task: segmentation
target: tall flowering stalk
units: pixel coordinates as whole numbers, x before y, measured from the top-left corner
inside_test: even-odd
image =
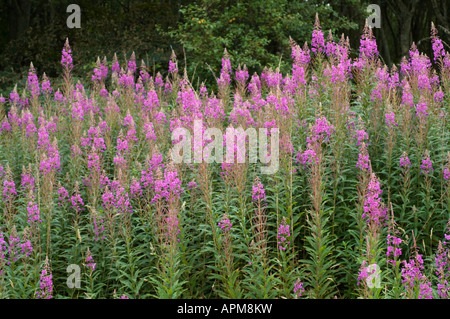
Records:
[[[62,53],[61,64],[63,68],[63,76],[64,82],[63,95],[70,100],[71,100],[73,91],[73,86],[71,72],[73,68],[73,65],[72,52],[70,47],[68,38],[67,37],[62,51]]]
[[[5,284],[4,282],[5,274],[6,257],[7,251],[7,244],[5,240],[4,234],[0,229],[0,297],[4,298],[2,297],[4,296]]]
[[[318,13],[316,13],[314,27],[314,29],[312,33],[311,50],[314,54],[316,59],[315,61],[319,66],[320,69],[321,67],[322,61],[325,51],[325,42],[324,35],[321,29]]]
[[[374,265],[379,265],[380,253],[380,238],[382,227],[383,227],[387,217],[387,209],[381,201],[381,197],[382,191],[380,187],[380,183],[376,175],[372,171],[367,187],[367,191],[365,197],[362,217],[366,224],[366,234],[365,238],[366,242],[366,250],[364,256],[363,267],[367,266],[368,267],[374,267]],[[372,289],[367,289],[367,283],[365,283],[363,290],[363,298],[377,298],[379,291]]]
[[[85,262],[84,264],[87,274],[89,282],[88,289],[87,287],[87,292],[88,296],[92,299],[95,298],[94,285],[94,279],[93,275],[95,270],[96,270],[96,263],[92,254],[92,253],[89,248],[88,248],[86,252]]]
[[[220,76],[218,80],[217,81],[219,89],[219,98],[223,100],[226,110],[228,110],[229,99],[231,79],[231,64],[229,56],[227,51],[225,48],[224,53],[222,60],[222,66]]]
[[[235,267],[233,252],[232,225],[233,226],[229,218],[224,214],[218,224],[221,233],[220,237],[220,255],[221,255],[219,264],[222,271],[221,275],[223,290],[224,297],[226,296],[230,298],[241,298],[241,293],[240,284],[238,279],[239,275],[239,271]]]
[[[258,252],[264,257],[266,255],[267,241],[267,229],[266,231],[267,216],[265,210],[265,203],[266,199],[264,187],[259,178],[260,177],[256,177],[253,184],[252,189],[252,200],[255,206],[256,206],[252,220],[253,230],[255,241],[258,248]]]
[[[36,298],[39,299],[52,299],[53,297],[52,292],[53,294],[53,283],[51,270],[48,257],[47,255],[42,269],[42,270],[39,283],[39,287],[37,291],[36,292]]]
[[[420,170],[420,174],[424,176],[423,183],[423,187],[425,191],[424,195],[425,207],[425,215],[423,216],[424,222],[422,229],[425,229],[425,234],[429,234],[431,227],[431,213],[432,215],[431,206],[431,200],[432,184],[431,186],[432,180],[432,173],[434,170],[432,161],[428,150],[425,150],[425,152],[421,162]]]
[[[447,210],[449,214],[449,221],[450,219],[450,152],[448,152],[447,155],[447,160],[445,166],[444,164],[443,173],[443,191],[442,189],[443,196],[447,198]]]
[[[371,162],[369,156],[368,150],[365,142],[362,142],[358,156],[358,160],[355,166],[359,169],[358,180],[358,187],[357,185],[358,193],[358,207],[357,222],[359,234],[359,249],[362,251],[364,243],[364,239],[365,235],[364,231],[365,227],[365,222],[363,217],[364,211],[364,204],[366,196],[368,190],[368,186],[372,170]]]
[[[305,167],[310,191],[311,208],[307,215],[307,222],[311,230],[311,234],[306,236],[308,247],[307,252],[311,259],[307,261],[309,274],[308,279],[308,283],[311,287],[316,298],[324,298],[331,295],[334,289],[332,281],[328,278],[333,277],[333,273],[328,262],[327,262],[330,257],[332,246],[328,228],[329,212],[325,211],[323,202],[324,198],[324,178],[325,156],[325,149],[321,146],[328,142],[335,132],[334,126],[330,124],[324,116],[316,119],[315,124],[309,127],[309,136],[307,137],[308,149],[302,154],[298,154],[298,158],[301,164]]]
[[[413,256],[408,263],[405,259],[403,262],[403,267],[401,273],[402,279],[402,283],[405,289],[405,298],[410,299],[433,299],[433,294],[431,286],[431,281],[423,274],[424,268],[423,262],[422,255],[418,253],[415,238],[413,238],[414,242],[414,249]]]
[[[402,244],[402,240],[400,236],[400,232],[396,223],[394,219],[394,212],[393,207],[391,202],[390,204],[390,216],[388,225],[387,246],[387,253],[386,251],[388,268],[391,264],[393,275],[393,284],[394,298],[399,300],[400,296],[400,288],[401,284],[400,271],[400,267],[401,263],[399,259],[402,253],[400,246]]]
[[[449,249],[450,231],[450,222],[448,222],[446,228],[444,235],[444,240],[439,242],[437,251],[435,257],[435,273],[438,278],[437,284],[437,288],[438,294],[441,299],[450,299],[450,253]]]
[[[181,185],[181,181],[178,176],[178,172],[174,164],[170,163],[165,169],[163,175],[160,167],[157,168],[153,186],[155,195],[151,201],[155,209],[155,213],[156,227],[155,232],[160,244],[160,250],[161,256],[157,266],[160,280],[155,281],[157,288],[159,297],[164,298],[177,298],[184,292],[183,283],[179,280],[185,270],[180,265],[180,235],[181,231],[180,226],[180,197],[183,192]]]
[[[37,110],[38,104],[38,100],[39,96],[41,93],[41,91],[38,78],[33,63],[31,62],[28,75],[27,85],[31,95],[31,109],[35,111]]]
[[[250,244],[249,251],[249,258],[248,265],[244,269],[245,276],[243,280],[246,288],[251,298],[274,298],[278,295],[273,291],[277,283],[270,274],[271,267],[271,263],[268,257],[269,251],[268,247],[267,210],[267,202],[264,186],[258,176],[254,180],[252,187],[252,200],[254,207],[254,212],[251,221],[252,227],[253,239]]]
[[[290,296],[291,290],[291,281],[290,274],[291,276],[292,267],[290,267],[289,260],[291,257],[293,243],[292,240],[292,230],[288,221],[284,216],[278,226],[276,241],[277,239],[277,248],[278,252],[281,256],[280,266],[281,266],[279,270],[280,274],[281,287],[280,288],[280,295],[286,297]]]

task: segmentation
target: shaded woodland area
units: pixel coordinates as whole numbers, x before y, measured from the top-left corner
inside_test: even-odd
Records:
[[[251,72],[260,71],[266,65],[275,67],[279,64],[282,69],[289,66],[289,35],[298,43],[309,42],[315,15],[318,11],[323,31],[331,30],[335,39],[339,39],[342,33],[349,37],[353,53],[357,50],[364,21],[369,14],[366,10],[368,4],[373,3],[380,5],[382,15],[381,28],[374,31],[382,58],[387,65],[400,62],[401,58],[407,54],[412,42],[416,43],[419,50],[431,53],[431,45],[429,39],[431,21],[435,23],[446,50],[450,50],[450,1],[446,0],[311,0],[307,1],[269,0],[198,0],[194,1],[182,0],[154,1],[130,0],[0,0],[0,92],[5,93],[12,89],[15,83],[24,82],[31,61],[36,66],[39,76],[45,71],[49,77],[56,77],[61,71],[59,62],[65,38],[69,38],[73,50],[76,75],[93,68],[98,55],[107,57],[110,62],[115,51],[122,62],[134,51],[138,60],[143,60],[151,70],[165,72],[173,48],[182,66],[186,52],[188,64],[187,69],[189,75],[214,84],[213,74],[219,70],[224,48],[230,53],[233,65],[246,64]],[[66,25],[67,14],[66,9],[71,2],[81,6],[81,29],[69,29]]]

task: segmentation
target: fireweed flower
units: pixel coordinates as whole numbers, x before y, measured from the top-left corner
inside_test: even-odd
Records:
[[[9,102],[12,104],[19,104],[20,102],[20,97],[16,90],[16,88],[14,88],[14,89],[10,94],[9,98]]]
[[[71,54],[71,49],[70,47],[68,38],[66,38],[66,41],[64,47],[62,51],[62,56],[61,63],[63,67],[69,69],[67,70],[71,70],[73,67],[73,62]]]
[[[64,103],[66,101],[66,97],[64,97],[62,93],[59,90],[59,88],[57,92],[55,92],[55,96],[54,100],[60,102]]]
[[[424,118],[426,119],[429,114],[428,115],[427,109],[428,111],[427,102],[423,100],[421,102],[416,105],[416,116],[420,118]]]
[[[7,118],[6,118],[2,121],[0,129],[0,132],[4,131],[2,132],[11,132],[12,130],[11,124],[9,122]]]
[[[40,218],[40,212],[38,208],[38,205],[33,203],[34,202],[30,201],[28,203],[27,209],[28,223],[32,224],[36,222],[42,223],[42,221]]]
[[[31,191],[34,192],[35,188],[35,180],[31,173],[31,171],[28,171],[24,169],[23,173],[21,175],[21,186],[25,192]]]
[[[431,92],[432,90],[431,83],[430,79],[427,74],[419,74],[418,77],[418,88],[420,91]]]
[[[444,94],[440,88],[439,91],[436,91],[433,97],[435,102],[439,104],[439,103],[443,102],[444,98]]]
[[[91,81],[93,82],[100,83],[105,77],[106,79],[105,73],[105,69],[103,65],[101,63],[99,57],[97,59],[96,66],[93,71],[93,76],[92,74]],[[108,70],[108,69],[106,66],[106,75]]]
[[[88,268],[91,274],[93,273],[96,267],[96,264],[93,257],[91,252],[88,247],[86,254],[86,268]]]
[[[130,57],[130,59],[128,63],[128,67],[127,71],[132,73],[133,74],[135,73],[137,68],[136,63],[135,53],[133,51],[132,54]]]
[[[3,183],[3,200],[6,201],[12,199],[13,195],[17,196],[17,193],[15,188],[15,184],[13,180],[5,180]]]
[[[36,96],[40,95],[40,90],[39,81],[34,68],[33,63],[31,63],[30,68],[28,75],[27,87],[30,92],[32,97],[36,97]]]
[[[432,162],[430,157],[429,154],[428,150],[426,150],[424,156],[422,160],[421,167],[420,166],[421,172],[419,173],[428,175],[429,174],[434,170],[432,166]]]
[[[395,257],[399,257],[400,256],[402,252],[400,248],[398,248],[399,246],[402,242],[401,238],[388,234],[387,237],[387,258],[389,258],[392,254],[394,258]],[[395,261],[393,260],[389,260],[386,262],[395,263]]]
[[[225,215],[224,215],[221,220],[218,224],[218,225],[224,234],[226,234],[231,230],[232,224],[229,218]]]
[[[4,236],[3,232],[0,231],[0,260],[4,260],[5,258],[5,253],[7,250],[7,244],[4,238]]]
[[[364,212],[361,217],[366,219],[368,223],[373,224],[371,223],[379,224],[386,216],[387,212],[387,208],[384,207],[381,201],[381,197],[382,191],[378,179],[374,173],[372,173],[370,179],[368,186],[366,198],[364,204]]]
[[[20,245],[20,238],[17,232],[15,225],[14,225],[11,231],[11,233],[9,237],[9,242],[8,253],[9,257],[8,260],[7,265],[10,265],[12,261],[13,262],[17,261],[20,257],[20,255],[18,251],[18,249]]]
[[[190,189],[194,189],[198,188],[198,186],[196,182],[194,181],[190,181],[187,185],[188,188]]]
[[[434,60],[436,63],[438,59],[441,58],[445,57],[446,53],[444,49],[444,47],[441,40],[438,36],[438,32],[434,25],[433,21],[432,23],[431,30],[431,37],[432,47],[434,56]]]
[[[252,200],[256,202],[265,200],[265,192],[264,187],[259,178],[260,177],[256,177],[254,183],[252,187]]]
[[[164,198],[170,203],[175,201],[180,198],[181,193],[182,194],[183,190],[181,187],[181,181],[178,177],[178,173],[176,169],[169,167],[165,169],[163,179],[159,179],[155,181],[154,185],[155,195],[153,199],[152,198],[152,203],[154,203],[158,200]]]
[[[159,109],[160,104],[158,96],[155,90],[149,90],[151,91],[147,92],[147,96],[142,100],[142,109],[148,112],[149,112],[155,109]]]
[[[83,210],[84,203],[83,200],[80,195],[78,189],[78,184],[76,184],[74,193],[71,197],[70,202],[71,202],[71,206],[77,213]]]
[[[58,199],[59,201],[58,205],[61,206],[61,205],[66,203],[67,200],[68,202],[69,195],[67,190],[62,186],[60,186],[57,191],[59,195]]]
[[[395,114],[392,110],[392,112],[388,113],[385,114],[385,122],[388,127],[398,126],[398,123],[395,122]]]
[[[377,47],[376,41],[373,35],[372,29],[368,27],[367,19],[366,22],[363,33],[360,40],[359,55],[359,59],[353,63],[353,66],[360,69],[364,68],[368,63],[377,59],[379,53]]]
[[[151,159],[147,157],[145,164],[145,169],[141,171],[141,183],[142,187],[146,188],[153,187],[156,180],[156,170],[159,168],[164,169],[163,158],[161,154],[153,154]]]
[[[435,258],[435,264],[436,270],[435,272],[438,277],[437,289],[439,297],[443,299],[448,299],[450,296],[450,289],[449,278],[450,274],[449,269],[450,266],[449,261],[449,250],[447,246],[446,248],[446,244],[444,241],[444,245],[440,240]]]
[[[45,94],[50,94],[54,91],[53,90],[51,86],[50,81],[47,77],[45,73],[43,75],[43,80],[41,84],[42,93],[43,91],[44,93]]]
[[[411,163],[409,158],[406,153],[407,152],[403,152],[402,157],[400,159],[400,163],[399,167],[402,168],[409,168],[411,167]]]
[[[443,173],[443,178],[448,181],[450,178],[450,171],[449,167],[445,167],[447,168],[444,168]],[[448,164],[447,166],[449,166]]]
[[[371,170],[371,165],[368,152],[367,149],[366,144],[363,142],[361,146],[361,150],[359,154],[358,155],[358,161],[356,165],[360,170]]]
[[[222,59],[222,67],[220,76],[218,80],[217,79],[218,85],[218,86],[223,88],[224,87],[228,86],[231,82],[231,63],[226,50],[225,49],[224,56]]]
[[[134,198],[141,196],[142,196],[142,189],[140,184],[138,180],[136,180],[133,176],[133,178],[130,185],[130,189],[131,197]]]
[[[283,217],[283,219],[278,228],[277,239],[278,247],[281,251],[285,251],[286,249],[290,244],[290,235],[291,237],[290,230],[290,225],[288,225],[285,217]]]
[[[314,27],[312,34],[311,51],[316,54],[323,53],[325,49],[325,42],[323,33],[320,27],[320,23],[317,12],[316,15]]]
[[[297,154],[296,158],[296,162],[299,163],[305,168],[307,167],[307,164],[312,164],[315,160],[317,164],[319,160],[315,151],[316,150],[310,149],[308,149],[303,152],[300,150]]]
[[[2,232],[0,232],[0,277],[3,273],[3,266],[5,262],[6,258],[7,248],[7,244],[4,238],[4,236]]]
[[[357,140],[357,141],[356,145],[358,146],[362,144],[364,142],[369,140],[369,138],[368,133],[363,129],[359,129],[361,130],[357,130],[356,133],[355,137]]]
[[[376,264],[372,264],[367,266],[368,263],[367,260],[364,260],[359,270],[358,276],[357,279],[357,286],[359,286],[361,282],[367,283],[367,279],[372,278],[372,280],[378,276],[379,276],[379,273],[377,273],[377,269]]]
[[[113,181],[111,184],[111,191],[107,188],[104,194],[102,195],[103,205],[106,209],[115,210],[119,213],[132,213],[133,211],[128,194],[118,181]]]
[[[41,157],[41,160],[39,170],[45,175],[55,172],[60,170],[61,160],[58,149],[56,141],[56,137],[53,142],[48,148],[48,153],[43,153]]]
[[[244,86],[249,77],[248,71],[246,66],[244,64],[244,68],[242,70],[239,64],[237,71],[235,73],[235,78],[237,82]]]
[[[405,288],[409,290],[414,289],[414,287],[419,287],[419,292],[418,299],[433,299],[431,284],[427,279],[422,273],[423,269],[424,269],[422,255],[416,254],[415,258],[410,260],[409,262],[403,261],[404,266],[401,272],[402,280],[402,284],[404,284]]]
[[[95,216],[93,216],[94,232],[95,236],[94,241],[97,242],[98,240],[102,241],[107,237],[105,236],[101,236],[104,231],[105,231],[104,220]]]
[[[30,256],[33,250],[33,248],[30,240],[28,240],[23,243],[20,244],[21,249],[21,253],[22,257],[26,258]]]
[[[100,162],[100,158],[98,154],[97,154],[94,149],[88,156],[88,168],[91,172],[92,171],[100,172],[101,170]]]
[[[310,136],[307,137],[307,143],[311,143],[312,144],[317,141],[321,142],[320,143],[329,141],[329,139],[334,132],[335,130],[333,125],[324,117],[320,117],[315,120],[315,124],[310,127]]]
[[[168,72],[170,73],[174,73],[178,72],[177,65],[177,63],[172,61],[171,59],[169,62],[169,67]]]
[[[134,76],[130,73],[125,74],[124,72],[119,78],[119,79],[118,83],[124,87],[127,88],[127,87],[129,88],[133,87],[135,82],[134,81]]]
[[[444,167],[443,172],[443,176],[444,180],[449,181],[450,179],[450,151],[447,155],[447,161]]]
[[[48,258],[46,257],[43,269],[42,270],[40,278],[40,283],[38,291],[36,293],[36,297],[39,299],[50,299],[52,298],[53,286],[51,270],[49,265]]]
[[[293,290],[294,294],[294,298],[297,299],[302,296],[302,292],[303,293],[305,289],[303,288],[303,284],[300,280],[299,277],[294,285],[294,289]]]

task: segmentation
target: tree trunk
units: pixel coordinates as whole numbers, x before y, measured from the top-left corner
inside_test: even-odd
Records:
[[[30,19],[31,1],[29,0],[13,0],[9,2],[11,7],[10,14],[10,32],[11,40],[17,39],[26,32],[29,27],[30,23]]]
[[[407,56],[411,45],[412,45],[411,36],[412,18],[412,14],[406,13],[403,14],[405,15],[400,16],[399,22],[399,26],[400,30],[399,29],[400,41],[401,55],[403,56]]]

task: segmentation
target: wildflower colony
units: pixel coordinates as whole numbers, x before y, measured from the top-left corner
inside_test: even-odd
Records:
[[[0,99],[0,298],[315,298],[394,298],[425,299],[450,297],[450,134],[449,130],[450,92],[450,53],[445,51],[435,26],[431,24],[432,57],[418,51],[414,43],[398,67],[382,64],[371,28],[365,26],[356,56],[351,58],[349,41],[343,34],[339,41],[323,33],[317,15],[311,42],[300,45],[291,39],[291,72],[282,75],[278,69],[265,68],[262,73],[249,74],[247,65],[233,65],[225,50],[215,90],[188,78],[173,52],[166,77],[151,72],[144,62],[136,61],[134,52],[127,60],[98,58],[89,83],[75,81],[72,73],[74,62],[68,39],[62,49],[60,80],[54,83],[43,73],[39,78],[35,66],[31,63],[26,84]],[[279,139],[266,141],[277,144],[279,168],[270,174],[262,174],[260,168],[271,164],[264,158],[249,162],[248,148],[235,147],[234,161],[216,162],[207,160],[214,152],[210,146],[218,136],[204,136],[200,145],[193,143],[192,154],[200,146],[203,161],[174,162],[170,152],[180,141],[171,137],[176,128],[184,128],[193,136],[194,120],[202,120],[202,132],[214,127],[224,133],[220,138],[225,146],[227,128],[278,130]],[[69,284],[72,273],[74,286]]]

